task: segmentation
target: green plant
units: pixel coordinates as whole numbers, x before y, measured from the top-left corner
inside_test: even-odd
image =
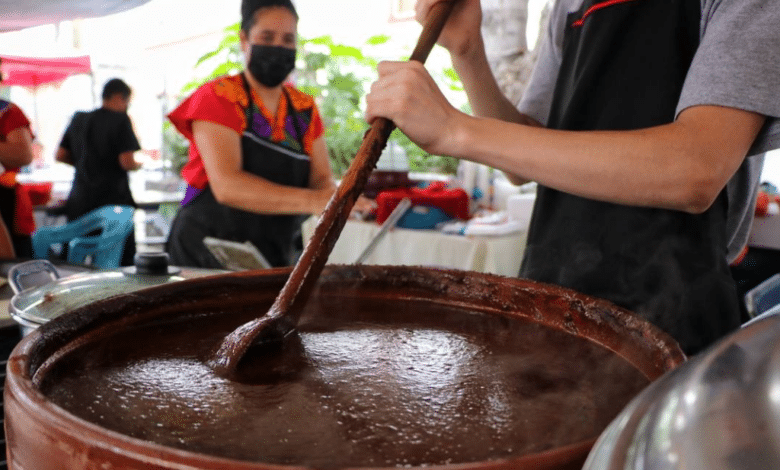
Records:
[[[223,38],[215,49],[206,53],[198,59],[195,65],[195,69],[203,68],[206,64],[212,66],[211,70],[205,75],[194,79],[185,85],[182,89],[182,94],[187,94],[196,89],[202,84],[222,76],[238,73],[243,69],[242,53],[240,47],[240,23],[236,23],[225,28]]]
[[[378,35],[368,39],[361,48],[335,43],[329,35],[309,39],[299,38],[298,66],[295,73],[295,83],[298,88],[316,98],[325,129],[325,137],[330,156],[331,168],[337,177],[343,175],[356,154],[368,125],[363,118],[362,101],[367,87],[376,77],[377,60],[371,53],[377,54],[380,48],[388,44],[389,36]],[[189,82],[182,90],[185,95],[208,81],[223,75],[237,73],[243,69],[239,40],[240,25],[237,23],[225,29],[224,37],[215,49],[204,54],[195,65],[196,70],[209,66],[207,74]],[[411,172],[433,172],[454,174],[457,167],[457,160],[447,157],[429,155],[410,141],[404,134],[397,130],[389,137],[405,150]],[[462,90],[459,79],[453,69],[449,68],[432,74],[440,85],[456,91]],[[170,152],[180,158],[182,149],[178,148]]]
[[[351,162],[361,142],[368,125],[363,118],[360,106],[364,91],[364,83],[369,83],[368,71],[376,68],[376,61],[357,48],[334,43],[329,35],[316,38],[299,40],[300,56],[302,62],[299,66],[296,78],[296,85],[303,91],[316,97],[321,116],[325,126],[325,138],[329,151],[332,171],[338,176],[342,176]],[[387,37],[376,37],[369,40],[369,44],[378,45],[386,41]]]
[[[371,53],[377,53],[380,46],[387,46],[389,36],[379,35],[372,37],[360,48],[334,43],[330,36],[300,40],[301,54],[304,63],[299,72],[297,85],[304,91],[318,98],[318,103],[326,128],[326,139],[330,153],[332,169],[336,175],[341,175],[349,166],[369,126],[364,120],[361,106],[366,87],[376,78],[377,59]],[[405,150],[411,172],[432,172],[454,174],[457,168],[457,160],[450,157],[436,156],[426,153],[401,132],[396,129],[389,138]],[[452,67],[437,73],[431,73],[436,81],[454,91],[462,91],[459,78]]]

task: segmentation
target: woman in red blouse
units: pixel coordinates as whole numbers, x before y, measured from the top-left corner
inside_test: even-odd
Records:
[[[202,86],[176,108],[168,117],[175,126],[190,142],[189,161],[181,172],[189,187],[172,227],[167,248],[172,262],[179,265],[218,268],[222,266],[202,245],[206,236],[240,242],[251,241],[274,267],[294,263],[292,243],[300,228],[301,215],[317,214],[322,211],[335,190],[321,119],[313,98],[284,81],[294,67],[297,41],[297,14],[290,0],[243,0],[242,7],[241,47],[247,62],[243,73],[217,79]]]

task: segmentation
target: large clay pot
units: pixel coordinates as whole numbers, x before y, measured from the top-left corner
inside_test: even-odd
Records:
[[[57,318],[33,332],[18,345],[9,361],[5,395],[5,409],[9,468],[42,470],[93,469],[280,469],[305,468],[298,466],[278,466],[234,460],[167,447],[109,430],[77,417],[52,403],[37,387],[50,364],[66,356],[68,352],[114,332],[151,321],[252,305],[269,305],[289,274],[288,268],[264,271],[237,273],[183,281],[98,301]],[[475,273],[402,267],[340,266],[325,268],[320,280],[320,288],[311,303],[320,298],[342,299],[345,305],[361,297],[379,296],[403,309],[412,304],[419,307],[421,301],[510,319],[523,318],[570,335],[588,339],[620,356],[651,381],[683,362],[684,356],[675,342],[661,331],[634,315],[609,303],[554,286]],[[542,452],[500,460],[443,465],[434,468],[453,470],[478,469],[580,469],[599,432],[590,437]]]

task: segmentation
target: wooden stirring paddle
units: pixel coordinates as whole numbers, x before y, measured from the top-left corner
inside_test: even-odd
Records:
[[[279,340],[293,332],[298,323],[303,308],[349,216],[355,202],[363,190],[370,174],[373,170],[395,126],[390,120],[379,118],[373,122],[345,176],[324,211],[311,238],[273,304],[265,315],[239,326],[225,338],[216,352],[207,362],[216,374],[226,377],[233,377],[241,360],[250,346],[258,342]],[[435,4],[429,13],[418,41],[410,59],[424,63],[436,42],[452,8],[453,2],[446,1]]]

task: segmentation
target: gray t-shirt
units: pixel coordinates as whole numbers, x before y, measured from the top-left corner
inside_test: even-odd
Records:
[[[746,244],[753,216],[756,195],[763,162],[763,153],[780,147],[780,26],[780,0],[702,0],[701,41],[686,79],[677,108],[677,114],[689,107],[699,105],[718,105],[742,109],[766,115],[768,119],[745,160],[728,184],[727,189],[729,201],[727,229],[729,237],[728,261],[734,260]],[[549,27],[539,46],[539,57],[526,92],[518,105],[518,110],[546,125],[550,110],[553,92],[561,63],[563,40],[567,14],[579,10],[584,0],[557,0],[552,8]]]

